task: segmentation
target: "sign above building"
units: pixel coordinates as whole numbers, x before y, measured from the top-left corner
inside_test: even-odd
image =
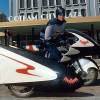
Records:
[[[18,15],[20,16],[16,16],[12,17],[14,16],[9,16],[8,19],[10,21],[18,21],[19,19],[19,21],[32,20],[38,20],[38,15],[32,16],[34,15],[26,15],[28,16],[22,15]],[[42,14],[40,18],[40,19],[44,20],[42,19],[50,19],[55,18],[55,14],[53,13],[51,14]],[[74,17],[82,16],[80,12],[78,15],[75,13],[72,14],[71,12],[68,17],[66,15],[65,18]]]
[[[21,15],[20,16],[16,16],[12,17],[14,16],[9,16],[8,19],[10,21],[18,21],[19,19],[19,21],[32,20],[38,20],[38,16],[37,15],[35,16],[31,15],[33,16],[27,15],[29,16]],[[55,15],[54,14],[50,15],[52,14],[45,14],[47,15],[44,14],[40,16],[42,17],[39,19],[43,19],[41,20],[46,19],[50,19],[55,17]]]

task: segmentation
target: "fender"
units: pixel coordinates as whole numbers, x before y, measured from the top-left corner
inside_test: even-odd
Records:
[[[94,68],[98,70],[98,66],[92,59],[88,58],[81,58],[78,60],[81,66],[81,67],[83,70],[84,71],[88,73],[88,69],[90,68]]]

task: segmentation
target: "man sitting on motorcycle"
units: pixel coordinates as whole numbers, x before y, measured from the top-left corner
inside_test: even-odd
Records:
[[[53,59],[59,61],[60,61],[61,57],[61,53],[60,53],[55,45],[55,42],[57,41],[55,41],[59,35],[63,35],[64,33],[64,29],[66,24],[65,17],[65,9],[61,7],[58,7],[56,11],[56,18],[50,20],[47,25],[45,32],[46,50],[47,51],[45,55],[46,58]]]

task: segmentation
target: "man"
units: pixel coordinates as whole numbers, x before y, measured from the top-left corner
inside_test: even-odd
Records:
[[[8,46],[12,44],[12,37],[11,30],[7,29],[5,29],[5,46]]]
[[[48,59],[53,59],[59,61],[61,59],[61,55],[59,51],[58,50],[55,45],[54,40],[56,40],[57,36],[62,35],[64,34],[64,30],[66,22],[65,19],[65,9],[61,7],[58,7],[56,11],[56,18],[50,20],[47,25],[45,32],[45,36],[46,46],[47,53],[46,51],[45,57],[50,58]]]

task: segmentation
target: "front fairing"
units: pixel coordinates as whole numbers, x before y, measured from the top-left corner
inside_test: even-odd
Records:
[[[67,54],[64,55],[71,55],[69,56],[74,55],[82,56],[93,55],[99,53],[100,49],[100,48],[99,44],[95,42],[92,38],[87,35],[86,34],[79,31],[73,30],[66,30],[65,32],[66,36],[67,34],[71,34],[73,36],[69,37],[72,38],[70,43],[71,43],[69,47],[69,51],[65,53]],[[69,38],[68,36],[67,41]]]
[[[81,40],[81,42],[86,43],[87,43],[88,40],[90,42],[91,42],[91,45],[88,46],[99,46],[99,44],[93,39],[85,33],[75,30],[71,29],[67,29],[69,30],[65,30],[66,35],[67,33],[72,34],[78,38],[78,40]],[[83,39],[86,40],[87,40],[87,41],[82,41]],[[85,45],[84,44],[84,46],[85,46]]]

